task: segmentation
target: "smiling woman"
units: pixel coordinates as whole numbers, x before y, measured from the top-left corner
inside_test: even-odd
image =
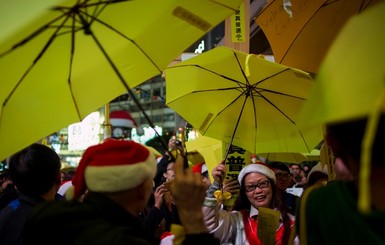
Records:
[[[238,180],[241,186],[241,190],[239,199],[234,212],[229,212],[222,210],[218,211],[217,206],[221,204],[212,196],[213,191],[219,189],[220,184],[226,173],[224,164],[220,164],[215,167],[212,172],[214,182],[210,187],[204,205],[204,209],[206,220],[206,225],[211,233],[212,233],[224,243],[232,242],[237,245],[240,244],[265,244],[266,240],[259,235],[263,228],[258,229],[258,223],[264,219],[262,207],[275,210],[279,220],[276,228],[264,231],[270,234],[270,239],[276,244],[288,244],[294,227],[294,216],[288,212],[288,207],[282,199],[282,196],[278,194],[276,187],[276,176],[273,170],[268,166],[261,163],[256,164],[249,164],[244,167],[239,174]],[[268,225],[274,225],[273,223]]]

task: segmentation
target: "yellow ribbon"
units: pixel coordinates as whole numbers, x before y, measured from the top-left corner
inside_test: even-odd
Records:
[[[231,193],[227,191],[218,190],[214,192],[214,196],[216,197],[217,201],[218,202],[222,202],[223,200],[227,200],[231,198],[232,194]]]

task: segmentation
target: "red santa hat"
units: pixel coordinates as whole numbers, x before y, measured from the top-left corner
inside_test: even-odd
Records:
[[[110,114],[110,122],[113,127],[117,127],[136,128],[137,126],[137,124],[133,117],[126,111],[124,110],[115,110],[117,111],[112,111]]]
[[[208,171],[207,166],[204,161],[203,163],[202,161],[202,163],[197,164],[192,167],[192,169],[193,173],[197,173],[202,174],[207,171]]]
[[[264,175],[270,179],[275,183],[276,181],[275,172],[267,165],[263,163],[252,163],[247,165],[239,172],[238,179],[239,183],[242,183],[243,179],[247,174],[252,173],[259,173]]]
[[[89,147],[84,153],[72,182],[74,186],[73,198],[78,198],[88,190],[96,192],[106,192],[108,193],[131,189],[139,185],[147,178],[154,178],[156,171],[156,163],[155,156],[147,148],[140,144],[133,141],[119,140],[109,139],[101,144]],[[71,199],[71,196],[66,197]]]

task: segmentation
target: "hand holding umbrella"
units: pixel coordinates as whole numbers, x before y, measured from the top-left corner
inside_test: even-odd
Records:
[[[216,182],[219,186],[219,190],[218,190],[214,192],[214,196],[216,197],[218,202],[221,202],[230,198],[231,198],[231,193],[223,190],[223,184],[224,178],[226,175],[226,168],[224,164],[224,161],[223,161],[215,167],[212,172],[213,178],[215,183]]]

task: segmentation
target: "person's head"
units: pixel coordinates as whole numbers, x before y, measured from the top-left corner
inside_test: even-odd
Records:
[[[55,194],[60,184],[60,172],[61,162],[57,153],[53,149],[41,144],[35,143],[12,155],[8,160],[10,177],[19,192],[25,195],[33,197],[41,197],[54,189]],[[45,199],[54,199],[54,195],[52,196],[46,196]]]
[[[274,171],[266,165],[261,163],[255,164],[249,164],[244,167],[240,172],[238,176],[238,180],[241,186],[241,191],[240,200],[245,203],[242,205],[246,208],[250,208],[250,204],[256,208],[261,207],[267,207],[271,208],[273,204],[272,201],[275,194],[275,185],[276,179]]]
[[[307,187],[309,187],[315,185],[321,185],[326,184],[326,183],[328,180],[328,172],[326,164],[323,165],[320,161],[319,163],[314,166],[310,171],[307,177]]]
[[[205,162],[203,162],[198,164],[197,164],[192,167],[192,171],[195,173],[200,174],[202,180],[206,185],[208,188],[211,184],[211,180],[210,180],[208,171],[207,166]]]
[[[289,186],[291,184],[291,180],[292,176],[289,169],[288,165],[282,162],[275,161],[271,161],[269,164],[270,167],[274,170],[277,182],[276,183],[277,188],[280,190],[286,190]]]
[[[155,188],[166,182],[172,181],[175,177],[175,173],[174,168],[175,163],[173,159],[174,158],[172,158],[166,154],[165,154],[159,162],[158,161],[157,167],[156,174],[154,178],[155,186]]]
[[[72,180],[73,177],[75,173],[76,168],[74,167],[65,167],[63,168],[62,168],[60,172],[61,172],[61,181],[65,181]]]
[[[367,120],[366,118],[361,118],[361,119],[346,121],[338,123],[332,123],[326,124],[326,139],[328,144],[331,148],[336,161],[340,161],[345,164],[347,168],[355,179],[356,179],[358,175],[361,157],[361,150],[363,137],[365,133]],[[385,155],[383,152],[383,148],[385,144],[385,115],[382,114],[379,121],[375,139],[372,145],[371,158],[371,164],[373,167],[383,165],[385,161]]]
[[[300,175],[301,171],[301,168],[299,164],[292,163],[291,165],[290,163],[290,167],[293,177],[296,178]]]
[[[310,172],[311,168],[308,164],[303,164],[302,168],[307,178],[308,173]]]
[[[109,116],[110,118],[110,122],[112,127],[111,132],[112,130],[112,138],[119,139],[127,139],[131,138],[131,133],[132,129],[137,127],[137,123],[131,115],[131,114],[124,110],[115,110],[117,111],[112,111]]]
[[[5,189],[8,184],[12,183],[12,181],[9,176],[9,171],[6,169],[4,169],[4,170],[0,172],[0,188],[1,188]]]
[[[349,169],[346,167],[345,163],[342,162],[341,158],[337,158],[336,160],[335,158],[334,165],[335,179],[338,180],[346,180],[350,181],[353,180],[353,176]]]
[[[153,184],[153,178],[156,172],[156,163],[155,156],[147,148],[140,144],[133,141],[119,140],[110,139],[102,143],[89,147],[84,153],[72,181],[74,188],[74,198],[79,199],[86,191],[100,193],[118,202],[121,206],[130,205],[132,206],[131,210],[140,211],[146,206],[152,192]]]

